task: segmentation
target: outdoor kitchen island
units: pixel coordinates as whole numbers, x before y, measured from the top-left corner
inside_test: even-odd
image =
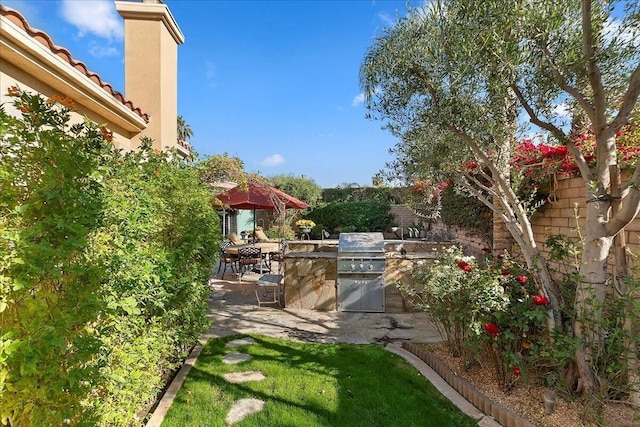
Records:
[[[378,233],[344,233],[343,241],[350,241],[349,252],[341,251],[339,240],[319,242],[313,247],[314,252],[304,252],[312,248],[308,246],[299,251],[291,244],[292,251],[285,255],[284,264],[284,299],[286,308],[328,311],[365,311],[395,313],[412,311],[411,305],[401,294],[395,286],[396,282],[409,283],[411,270],[415,263],[430,262],[437,258],[437,251],[451,244],[418,241],[382,240]],[[344,291],[349,288],[358,290],[357,287],[369,288],[371,291],[365,291],[362,306],[357,302],[353,293]],[[353,242],[364,242],[362,254],[354,253]],[[400,250],[401,245],[407,252],[403,255]],[[352,272],[344,273],[345,266]],[[369,247],[372,242],[376,249]],[[385,265],[379,266],[380,261]],[[310,241],[303,241],[308,245]],[[339,260],[341,267],[339,272]]]

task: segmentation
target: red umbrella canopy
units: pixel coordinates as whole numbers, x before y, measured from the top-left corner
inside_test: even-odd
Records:
[[[282,201],[287,209],[305,209],[310,207],[308,204],[273,187],[268,185],[250,181],[246,190],[239,187],[235,187],[221,194],[216,197],[226,206],[236,209],[255,209],[272,210],[275,208],[274,203],[274,197]]]

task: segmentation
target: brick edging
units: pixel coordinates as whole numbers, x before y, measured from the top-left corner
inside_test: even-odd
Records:
[[[534,424],[516,414],[512,411],[504,406],[492,400],[486,396],[474,386],[464,379],[458,376],[435,355],[416,344],[406,341],[402,343],[402,348],[410,352],[425,362],[461,395],[481,411],[485,414],[491,417],[505,427],[534,427]]]

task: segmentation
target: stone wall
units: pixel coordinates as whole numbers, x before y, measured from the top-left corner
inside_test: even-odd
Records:
[[[337,309],[337,252],[299,252],[297,253],[289,253],[285,258],[284,275],[285,307],[295,309],[304,309],[330,311]],[[417,263],[430,262],[437,257],[436,251],[421,253],[410,253],[404,256],[398,253],[387,253],[385,279],[385,312],[394,313],[412,311],[411,305],[400,292],[395,285],[398,281],[409,285],[411,271]]]
[[[405,228],[412,225],[423,223],[423,219],[420,218],[413,213],[407,206],[403,204],[397,205],[391,205],[390,210],[390,214],[394,216],[395,220],[394,225],[398,227]]]

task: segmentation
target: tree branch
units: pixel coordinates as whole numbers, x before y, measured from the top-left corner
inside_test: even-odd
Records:
[[[576,88],[569,84],[562,73],[561,73],[553,60],[551,55],[547,47],[545,45],[541,48],[549,63],[552,73],[561,89],[562,89],[571,95],[580,105],[587,114],[592,122],[595,118],[595,111],[593,106],[586,96]]]
[[[588,76],[593,94],[593,101],[594,114],[591,121],[594,126],[594,132],[599,133],[601,126],[605,126],[606,120],[605,116],[606,110],[606,98],[603,86],[601,73],[596,60],[596,54],[593,47],[593,29],[591,15],[591,0],[582,0],[582,19],[583,41],[583,53],[587,64]]]
[[[637,162],[631,181],[627,188],[628,191],[623,200],[621,210],[609,220],[605,226],[605,231],[608,236],[613,236],[634,219],[640,212],[640,162]]]
[[[592,173],[581,152],[577,148],[571,139],[559,128],[551,123],[541,120],[533,110],[518,87],[516,85],[512,85],[511,87],[519,101],[528,114],[532,123],[550,132],[566,145],[568,149],[572,154],[577,165],[582,175],[585,180],[591,180],[592,176]]]
[[[628,89],[624,96],[620,109],[616,117],[609,125],[609,127],[612,133],[616,133],[624,124],[628,123],[632,112],[636,105],[638,98],[640,95],[640,63],[639,63],[631,76]]]

